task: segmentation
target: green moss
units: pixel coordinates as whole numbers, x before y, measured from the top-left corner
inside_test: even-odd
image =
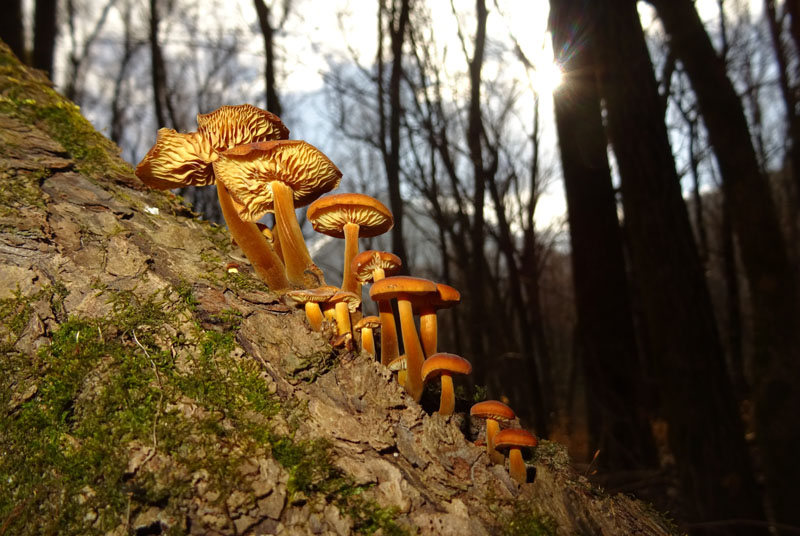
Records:
[[[289,472],[288,493],[287,502],[290,504],[307,500],[312,496],[322,497],[326,502],[334,504],[353,521],[353,531],[358,534],[372,535],[379,530],[385,535],[399,536],[409,534],[408,530],[397,522],[399,511],[395,508],[384,508],[364,495],[368,487],[356,485],[334,465],[330,443],[321,439],[297,441],[285,437],[272,439],[272,456]]]
[[[527,501],[517,498],[511,505],[511,509],[510,513],[506,510],[502,511],[496,508],[493,508],[498,515],[501,526],[500,534],[507,536],[556,536],[558,527],[557,523],[554,518],[541,510],[538,506]]]

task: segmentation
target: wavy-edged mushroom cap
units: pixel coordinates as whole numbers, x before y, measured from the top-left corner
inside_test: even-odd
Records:
[[[369,282],[374,278],[376,271],[381,271],[386,276],[391,276],[397,273],[400,269],[402,265],[401,259],[392,253],[383,251],[371,250],[367,250],[360,253],[354,257],[351,263],[351,270],[358,282],[363,284]]]
[[[217,177],[242,205],[240,216],[244,221],[257,221],[267,213],[274,210],[274,196],[270,183],[276,180],[291,187],[295,208],[305,206],[323,194],[337,187],[343,175],[331,160],[315,147],[302,140],[276,140],[272,141],[250,143],[238,146],[221,153],[219,158],[214,164],[214,170]]]
[[[498,450],[509,450],[509,474],[513,479],[522,484],[526,483],[527,477],[527,473],[525,464],[521,453],[521,449],[535,447],[538,445],[538,440],[534,435],[523,429],[506,429],[497,433],[494,438],[494,447]]]
[[[412,296],[425,294],[436,291],[436,284],[429,280],[411,276],[392,276],[384,279],[373,284],[370,290],[370,297],[374,300],[387,300],[396,298],[400,295],[404,295]]]
[[[378,200],[365,194],[351,193],[343,193],[322,197],[310,205],[307,214],[315,231],[338,238],[345,238],[344,226],[349,223],[359,225],[359,237],[372,237],[385,233],[393,227],[393,218],[390,210]]]
[[[208,139],[215,149],[221,151],[240,145],[257,141],[287,139],[289,135],[289,130],[275,114],[248,104],[240,105],[225,105],[209,114],[197,114],[198,132]]]
[[[406,355],[402,355],[390,361],[387,366],[388,369],[393,372],[397,372],[397,377],[398,383],[401,387],[405,388],[406,379],[407,375],[407,364]]]
[[[444,374],[470,374],[472,370],[471,362],[457,355],[448,353],[438,353],[431,356],[423,363],[422,370],[422,378],[423,382],[431,381]]]
[[[135,172],[136,176],[151,188],[163,190],[189,186],[204,186],[215,183],[212,162],[218,158],[217,153],[206,138],[197,133],[184,134],[168,128],[160,128],[157,134],[157,141],[137,166]]]

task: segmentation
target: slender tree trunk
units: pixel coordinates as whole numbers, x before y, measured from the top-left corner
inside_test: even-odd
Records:
[[[130,4],[127,4],[122,14],[124,29],[123,54],[119,61],[119,70],[115,78],[113,95],[111,105],[110,138],[120,146],[122,140],[126,122],[125,117],[126,108],[124,95],[124,86],[127,76],[128,68],[134,56],[140,45],[134,41],[131,14],[132,9]]]
[[[626,227],[630,238],[632,270],[641,290],[642,305],[665,415],[669,425],[669,444],[676,461],[684,504],[692,521],[703,522],[740,519],[763,520],[763,513],[744,440],[744,432],[728,375],[709,296],[674,164],[652,67],[634,0],[610,0],[591,4],[599,27],[598,65],[601,97],[606,101],[608,130],[619,167]],[[731,527],[729,533],[758,534],[752,527]]]
[[[406,36],[410,12],[410,0],[399,0],[399,6],[395,4],[395,0],[389,0],[392,8],[388,9],[383,5],[386,0],[381,0],[381,7],[379,13],[379,82],[379,111],[382,133],[380,143],[387,180],[390,207],[394,218],[394,225],[391,231],[392,241],[392,251],[402,259],[404,263],[402,270],[407,273],[410,260],[407,255],[403,234],[404,216],[403,206],[404,202],[400,189],[400,126],[403,112],[401,102],[401,84],[403,76],[403,48]],[[391,49],[391,67],[388,87],[385,91],[383,85],[383,54],[382,49],[383,31],[383,15],[388,12],[387,23]],[[388,91],[389,108],[387,117],[384,101],[386,91]]]
[[[270,19],[270,7],[262,0],[254,0],[254,2],[259,21],[259,25],[264,42],[265,58],[265,87],[266,109],[280,117],[282,111],[275,83],[274,31]]]
[[[57,31],[57,0],[36,0],[34,18],[34,37],[33,66],[46,72],[52,79],[53,73],[53,63],[55,46]]]
[[[658,467],[656,452],[640,390],[643,375],[638,355],[616,204],[606,150],[607,143],[603,127],[593,62],[591,57],[593,37],[587,27],[579,36],[575,31],[584,15],[567,0],[551,0],[550,28],[553,36],[553,49],[560,52],[559,60],[566,79],[554,95],[556,121],[569,216],[571,252],[578,318],[578,332],[581,363],[585,372],[591,449],[600,449],[599,464],[604,470],[619,471]]]
[[[753,391],[756,421],[756,435],[763,459],[766,489],[777,521],[800,527],[800,486],[800,465],[793,445],[800,444],[800,428],[795,420],[800,413],[800,315],[797,284],[784,242],[778,217],[767,180],[759,166],[741,103],[690,0],[652,0],[670,38],[670,45],[684,65],[697,97],[722,176],[723,188],[731,210],[731,222],[739,244],[743,267],[749,284],[754,324],[754,380]]]
[[[736,262],[735,242],[731,222],[730,207],[723,194],[721,202],[722,218],[720,234],[722,245],[722,254],[723,270],[726,294],[727,341],[729,360],[729,368],[733,384],[738,398],[742,400],[749,395],[749,387],[744,370],[744,362],[742,338],[742,324],[741,297]]]
[[[481,72],[483,64],[486,38],[486,23],[488,14],[484,0],[476,0],[476,29],[473,55],[469,62],[470,97],[469,101],[467,141],[472,168],[473,180],[473,193],[472,201],[473,219],[470,232],[470,248],[472,256],[468,270],[468,288],[470,300],[470,318],[469,327],[472,350],[480,364],[487,359],[483,327],[485,322],[486,306],[485,294],[486,278],[484,256],[485,233],[484,214],[486,181],[482,143],[483,127],[481,112]]]
[[[159,9],[159,0],[149,0],[150,16],[149,41],[151,56],[151,73],[154,98],[154,105],[156,120],[159,127],[171,126],[173,128],[180,130],[180,126],[169,93],[166,68],[159,36],[159,27],[161,20]]]
[[[18,58],[24,62],[26,61],[24,30],[22,14],[22,4],[21,0],[6,0],[3,15],[0,19],[0,37],[11,49]]]

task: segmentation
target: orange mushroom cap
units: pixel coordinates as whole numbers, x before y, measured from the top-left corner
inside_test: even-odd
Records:
[[[436,378],[445,373],[454,374],[470,374],[472,371],[472,367],[469,361],[457,355],[448,353],[438,353],[429,357],[423,364],[421,373],[423,382],[427,382]]]
[[[436,284],[426,279],[410,276],[392,276],[384,279],[373,284],[370,290],[370,297],[374,300],[387,300],[395,298],[399,295],[404,294],[411,296],[428,293],[436,291]]]
[[[359,224],[359,237],[370,237],[382,234],[391,229],[393,225],[393,218],[390,210],[378,200],[367,195],[355,193],[345,193],[325,196],[312,203],[308,210],[307,215],[315,231],[338,238],[345,238],[344,226],[349,223]]]
[[[402,265],[401,259],[397,256],[389,252],[373,250],[367,250],[360,253],[354,257],[351,263],[351,270],[360,283],[366,283],[373,279],[373,274],[376,269],[383,269],[387,276],[395,275]]]
[[[509,428],[499,431],[494,437],[494,447],[499,450],[514,448],[524,448],[535,447],[539,444],[536,437],[526,430],[518,428]]]
[[[289,130],[275,114],[248,104],[234,105],[225,105],[209,114],[197,114],[198,132],[211,142],[216,150],[225,150],[235,146],[257,141],[287,139],[289,135]]]
[[[367,328],[374,329],[380,327],[381,323],[379,317],[375,316],[367,316],[360,319],[353,327],[354,330],[361,330]]]
[[[500,421],[511,421],[516,417],[515,412],[508,406],[500,401],[492,400],[478,402],[472,406],[470,410],[470,415],[474,417],[497,420]]]

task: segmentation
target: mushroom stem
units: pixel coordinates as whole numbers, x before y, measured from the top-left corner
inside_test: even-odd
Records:
[[[379,300],[378,305],[381,324],[381,362],[384,366],[388,366],[390,362],[399,357],[399,345],[394,315],[390,300]]]
[[[428,357],[437,353],[438,326],[436,308],[424,307],[420,312],[420,336],[424,351],[425,356]]]
[[[335,305],[335,314],[338,331],[338,335],[342,335],[351,333],[351,326],[349,310],[346,302],[337,302]]]
[[[439,414],[445,416],[453,415],[455,404],[455,399],[452,375],[448,373],[444,372],[441,375],[441,390]]]
[[[418,337],[414,321],[412,306],[408,296],[402,294],[397,297],[399,314],[401,323],[401,329],[407,362],[407,372],[405,388],[415,401],[419,402],[423,391],[423,384],[421,374],[421,370],[424,359],[423,351]]]
[[[270,182],[274,203],[275,225],[286,268],[286,276],[293,285],[304,288],[313,288],[324,285],[324,279],[321,279],[321,272],[313,262],[308,251],[295,213],[293,191],[289,186],[282,182],[276,180]]]
[[[509,451],[509,475],[520,484],[525,484],[527,480],[527,469],[522,456],[521,449],[519,448],[511,448]]]
[[[345,238],[345,244],[342,289],[344,291],[353,292],[360,295],[361,285],[356,279],[355,275],[352,270],[351,265],[353,258],[359,253],[359,245],[358,241],[360,228],[359,224],[348,222],[343,227]]]
[[[289,283],[284,272],[284,266],[255,223],[245,222],[238,215],[233,200],[225,187],[221,182],[216,182],[219,201],[222,213],[231,234],[253,267],[256,274],[272,290],[279,290],[289,288]]]
[[[320,307],[318,303],[309,301],[305,305],[305,311],[309,322],[311,326],[314,331],[320,331],[322,323],[324,319],[323,314]]]
[[[499,422],[494,419],[486,419],[486,445],[487,453],[493,463],[501,465],[504,463],[504,458],[503,454],[495,450],[494,445],[494,438],[500,429]]]
[[[370,354],[374,357],[376,353],[374,342],[373,328],[364,328],[361,333],[362,341],[362,349]]]

